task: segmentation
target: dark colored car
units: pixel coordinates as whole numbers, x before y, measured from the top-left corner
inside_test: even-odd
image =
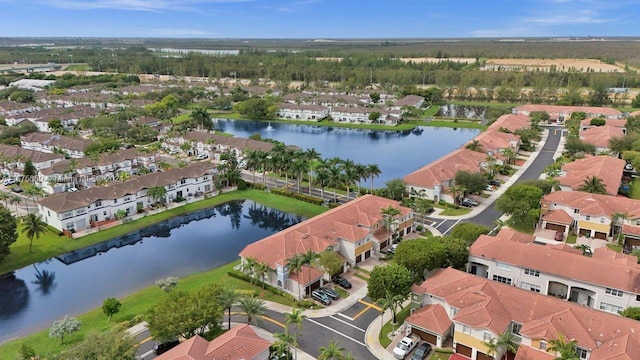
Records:
[[[489,180],[488,183],[489,185],[496,186],[500,186],[501,184],[502,183],[498,180],[492,179],[494,180]]]
[[[333,282],[346,289],[350,289],[352,288],[352,284],[347,280],[344,278],[340,276],[336,276],[333,280]]]
[[[172,340],[157,344],[156,344],[153,349],[154,353],[158,355],[165,353],[179,344],[179,340]]]
[[[331,299],[328,295],[323,292],[318,290],[314,290],[311,294],[311,298],[318,301],[324,305],[330,305],[331,303]]]
[[[324,293],[328,296],[333,300],[339,299],[340,298],[340,294],[332,289],[324,287],[321,287],[317,290]]]
[[[564,233],[560,231],[558,231],[555,233],[554,240],[559,241],[563,241],[564,237]]]
[[[21,187],[17,186],[13,186],[11,189],[12,192],[18,193],[22,193],[23,191],[23,189]]]
[[[432,348],[430,344],[425,342],[418,346],[414,352],[411,358],[411,360],[421,360],[425,359],[427,355],[431,352]]]

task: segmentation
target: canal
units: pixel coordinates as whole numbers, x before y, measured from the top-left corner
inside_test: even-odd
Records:
[[[47,261],[32,265],[0,277],[0,343],[8,339],[26,335],[36,330],[50,326],[53,321],[66,315],[77,315],[101,306],[104,299],[110,297],[120,298],[142,288],[153,284],[156,280],[169,276],[180,276],[217,267],[237,259],[240,251],[247,245],[303,220],[299,217],[275,210],[249,200],[232,202],[177,217],[136,232],[84,249],[72,252]]]
[[[352,160],[356,163],[367,164],[378,164],[382,173],[374,182],[374,187],[383,187],[386,181],[396,178],[401,178],[420,167],[437,159],[458,148],[481,132],[477,129],[433,127],[420,127],[407,131],[381,131],[293,124],[238,120],[214,119],[214,128],[239,137],[248,137],[253,134],[259,134],[264,138],[270,138],[283,142],[288,145],[296,145],[304,149],[315,148],[324,159],[336,157]]]

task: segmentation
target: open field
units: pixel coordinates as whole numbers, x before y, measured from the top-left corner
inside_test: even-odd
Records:
[[[437,63],[445,61],[449,61],[459,63],[464,63],[466,64],[473,63],[477,60],[474,58],[447,58],[425,57],[405,57],[397,59],[406,63],[410,62],[417,63]]]
[[[574,58],[558,59],[514,58],[506,58],[502,59],[487,59],[484,70],[493,70],[499,67],[503,67],[507,69],[517,69],[541,71],[549,71],[555,67],[556,71],[576,71],[585,72],[589,71],[600,72],[625,72],[624,69],[616,65],[611,65],[595,59],[580,59]]]

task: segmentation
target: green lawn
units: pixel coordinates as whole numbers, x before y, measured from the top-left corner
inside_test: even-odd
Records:
[[[407,307],[401,310],[397,315],[397,323],[394,327],[391,320],[384,324],[380,332],[379,337],[380,343],[385,349],[390,345],[392,341],[387,335],[389,333],[394,329],[397,330],[399,326],[403,324],[405,319],[410,315],[411,306],[407,306]]]
[[[137,323],[144,313],[158,302],[165,295],[158,287],[151,286],[121,299],[122,307],[120,312],[113,316],[109,323],[101,309],[96,309],[76,317],[82,322],[81,331],[65,340],[64,346],[57,340],[48,337],[48,328],[21,339],[8,342],[0,345],[0,360],[19,359],[19,347],[21,343],[26,343],[33,347],[38,355],[55,354],[66,348],[71,347],[82,339],[85,334],[90,330],[106,331],[116,324],[123,322]],[[226,274],[239,264],[239,259],[233,262],[211,270],[194,274],[181,279],[176,289],[187,291],[193,291],[213,282],[217,282],[226,286],[235,286],[238,290],[250,292],[256,291],[260,293],[262,299],[276,302],[292,306],[293,304],[284,298],[263,290],[258,286],[253,286],[244,281],[230,277]]]
[[[33,251],[29,254],[29,241],[21,231],[18,239],[10,248],[11,253],[0,263],[0,274],[6,273],[49,258],[74,250],[105,241],[177,216],[183,214],[206,208],[212,207],[232,200],[245,199],[253,200],[267,206],[283,211],[297,214],[309,218],[328,210],[328,208],[311,204],[282,196],[274,195],[264,191],[250,189],[230,192],[211,198],[195,202],[157,214],[145,217],[128,223],[104,230],[74,240],[63,236],[58,236],[58,232],[50,231],[38,239],[33,239]]]
[[[629,193],[629,197],[633,199],[640,199],[640,181],[638,178],[634,178],[630,185]]]
[[[567,244],[575,244],[577,240],[577,235],[573,234],[571,234],[567,236],[566,241]]]
[[[460,105],[477,106],[498,107],[517,107],[522,105],[523,104],[512,103],[490,102],[468,101],[448,101],[449,104]]]
[[[462,207],[460,207],[457,209],[448,206],[444,206],[437,203],[431,204],[436,208],[444,209],[445,210],[438,214],[445,216],[455,216],[464,215],[470,212],[471,210],[470,208]]]

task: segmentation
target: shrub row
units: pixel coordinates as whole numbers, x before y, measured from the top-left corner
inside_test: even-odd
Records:
[[[247,181],[247,185],[251,188],[259,190],[266,190],[267,188],[267,186],[263,184],[248,182]]]
[[[308,195],[300,193],[293,192],[285,189],[271,189],[271,193],[283,196],[292,198],[313,204],[317,205],[321,205],[324,201],[323,199]]]
[[[257,285],[262,287],[264,284],[264,289],[284,298],[288,301],[295,302],[296,306],[303,308],[309,308],[314,305],[314,301],[309,299],[300,300],[296,300],[294,296],[284,291],[263,282],[257,279],[252,279]],[[251,283],[252,278],[245,274],[239,271],[231,271],[226,274],[233,278],[234,278]],[[259,297],[260,292],[256,290],[257,291],[253,291],[253,296]]]

